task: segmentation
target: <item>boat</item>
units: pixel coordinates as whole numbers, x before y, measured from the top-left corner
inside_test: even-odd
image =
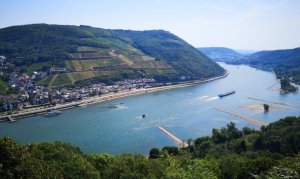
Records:
[[[62,113],[61,111],[57,110],[53,110],[49,111],[43,116],[47,117],[56,116]]]
[[[87,103],[83,103],[78,106],[80,107],[86,107],[87,105]]]
[[[148,115],[144,114],[143,113],[142,118],[146,118],[147,116]]]
[[[119,107],[116,105],[110,105],[112,106],[108,106],[108,108],[112,109],[117,108]]]
[[[220,97],[224,97],[235,93],[237,91],[234,90],[232,91],[231,91],[221,94],[217,95]]]

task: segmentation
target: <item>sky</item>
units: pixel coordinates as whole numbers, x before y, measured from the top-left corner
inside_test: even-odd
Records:
[[[161,29],[169,31],[180,37],[196,47],[227,47],[235,49],[256,50],[265,50],[284,49],[300,47],[300,0],[0,0],[0,28],[16,25],[39,23],[73,25],[91,25],[89,26],[111,29],[121,29],[144,30]]]

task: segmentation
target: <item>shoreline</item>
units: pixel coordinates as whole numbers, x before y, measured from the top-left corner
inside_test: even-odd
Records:
[[[198,84],[205,83],[216,80],[224,78],[228,76],[230,72],[226,71],[225,72],[225,73],[220,76],[214,77],[208,79],[202,80],[195,80],[184,82],[180,84],[170,85],[148,88],[135,89],[127,91],[123,91],[116,93],[111,94],[111,93],[99,96],[85,98],[80,101],[75,101],[67,103],[61,104],[57,104],[56,106],[48,107],[38,107],[34,108],[24,111],[19,111],[19,113],[8,115],[6,115],[0,116],[0,122],[11,122],[7,119],[11,118],[14,120],[42,114],[45,114],[47,111],[55,109],[64,110],[82,106],[87,106],[87,105],[99,103],[116,99],[133,96],[150,93],[156,92],[173,89],[187,87]]]

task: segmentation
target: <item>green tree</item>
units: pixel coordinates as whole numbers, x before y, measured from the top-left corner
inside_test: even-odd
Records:
[[[160,157],[160,150],[157,148],[152,148],[149,153],[149,159],[156,159]]]
[[[205,156],[213,146],[213,143],[209,141],[205,141],[203,142],[199,145],[195,147],[193,155],[194,155],[194,157],[204,158]]]

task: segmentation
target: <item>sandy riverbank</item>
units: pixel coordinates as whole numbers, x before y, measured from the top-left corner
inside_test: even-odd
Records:
[[[80,101],[73,102],[61,104],[57,104],[56,106],[48,107],[40,107],[32,108],[27,110],[21,111],[15,114],[7,115],[0,116],[0,121],[5,121],[10,117],[14,119],[18,119],[30,116],[41,114],[43,114],[50,110],[54,109],[58,109],[63,110],[73,108],[75,107],[98,103],[110,100],[121,98],[138,95],[166,90],[191,86],[197,84],[204,83],[224,78],[229,74],[227,71],[226,73],[220,76],[204,80],[196,80],[185,82],[180,84],[164,86],[148,88],[135,89],[126,91],[123,91],[115,93],[111,93],[99,96],[91,97],[83,99]]]

